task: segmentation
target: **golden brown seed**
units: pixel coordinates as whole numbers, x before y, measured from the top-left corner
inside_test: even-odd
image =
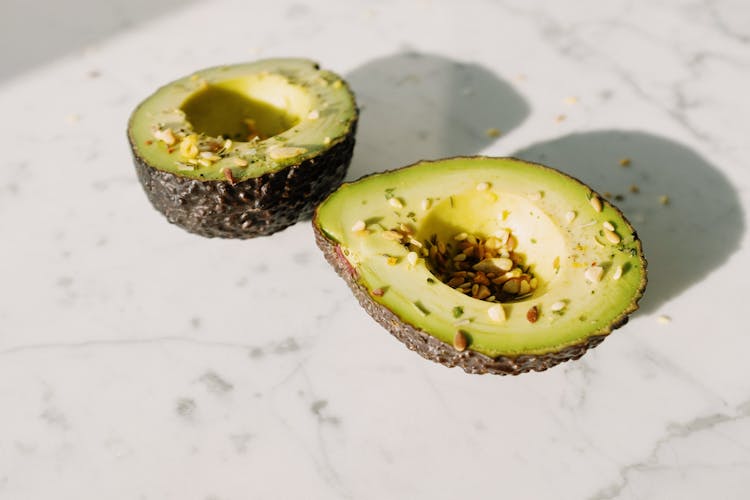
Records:
[[[225,168],[222,169],[222,173],[227,181],[232,185],[236,184],[235,183],[235,180],[231,169],[225,167]]]
[[[502,287],[502,291],[506,293],[514,295],[518,294],[520,287],[520,278],[511,278],[504,283]]]
[[[447,283],[448,286],[455,288],[464,283],[464,278],[460,276],[453,276]]]
[[[534,323],[537,322],[539,316],[539,312],[537,306],[532,306],[527,312],[527,316],[526,314],[527,319],[530,323]]]
[[[486,298],[490,296],[491,294],[490,290],[486,286],[482,285],[480,285],[478,290],[477,297],[477,298],[481,300]]]
[[[453,343],[454,348],[459,352],[463,352],[467,348],[468,344],[468,340],[465,334],[459,329],[454,336]]]
[[[379,297],[384,295],[384,290],[381,288],[376,288],[371,291],[372,295],[377,296]]]
[[[475,297],[478,295],[479,291],[479,285],[477,284],[473,284],[471,288],[471,292],[473,297]]]

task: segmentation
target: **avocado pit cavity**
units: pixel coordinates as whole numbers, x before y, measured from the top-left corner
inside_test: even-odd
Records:
[[[433,274],[441,281],[461,293],[486,302],[511,302],[527,298],[538,288],[538,279],[527,265],[523,254],[516,251],[517,239],[506,229],[488,237],[461,232],[457,234],[449,241],[442,241],[436,234],[423,244],[428,250],[426,264]]]
[[[247,77],[205,85],[186,99],[181,108],[187,122],[191,124],[193,131],[206,136],[228,138],[238,142],[250,142],[256,140],[263,140],[282,133],[291,128],[299,122],[301,118],[294,112],[299,110],[291,109],[287,106],[277,106],[279,100],[284,104],[294,101],[286,94],[294,94],[295,90],[288,84],[280,84],[277,93],[283,98],[270,100],[268,96],[258,95],[252,90],[260,80],[256,77]]]

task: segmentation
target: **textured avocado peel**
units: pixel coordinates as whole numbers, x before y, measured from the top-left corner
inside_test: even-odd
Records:
[[[550,168],[513,159],[474,157],[422,162],[399,170],[371,176],[341,187],[317,208],[313,221],[317,243],[329,263],[347,283],[362,307],[380,324],[412,350],[428,359],[450,367],[458,366],[468,373],[514,375],[530,371],[541,371],[568,360],[577,359],[604,340],[609,333],[627,323],[629,314],[636,310],[646,285],[646,264],[638,237],[621,212],[579,181]],[[526,279],[538,278],[538,288],[516,296],[478,298],[476,282],[468,291],[453,288],[435,264],[431,233],[441,231],[438,220],[446,222],[455,249],[468,234],[497,234],[512,226],[520,251],[516,259],[528,274]],[[488,199],[470,207],[484,213],[462,226],[455,221],[467,219],[467,212],[460,212],[468,199]],[[381,210],[378,199],[397,195],[403,208],[399,210],[385,200]],[[613,226],[618,237],[617,245],[605,235]],[[401,227],[403,239],[391,241],[387,231],[398,233]],[[473,272],[475,278],[484,264],[476,263]],[[548,241],[553,250],[536,248]],[[547,217],[553,223],[548,227],[540,222]],[[388,261],[383,250],[399,262]],[[498,217],[487,217],[487,207]],[[570,212],[575,212],[575,224],[570,219]],[[359,222],[368,219],[365,230]],[[524,253],[529,262],[520,261]]]
[[[320,69],[316,63],[302,59],[273,59],[252,63],[206,69],[162,87],[138,106],[129,120],[128,135],[138,177],[152,205],[171,222],[193,233],[208,237],[247,238],[272,234],[310,216],[317,205],[340,184],[346,173],[353,152],[358,114],[354,97],[345,82],[335,74]]]

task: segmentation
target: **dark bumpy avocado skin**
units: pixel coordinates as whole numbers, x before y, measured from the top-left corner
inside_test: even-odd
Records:
[[[316,157],[271,173],[232,184],[226,181],[207,180],[201,181],[158,170],[145,163],[139,156],[132,142],[131,147],[138,177],[152,205],[167,217],[168,221],[200,236],[245,239],[273,234],[303,219],[310,217],[315,207],[339,186],[345,175],[351,159],[355,141],[356,121],[353,121],[349,132],[345,139],[336,144]]]
[[[595,347],[603,341],[609,332],[592,336],[581,343],[569,346],[558,351],[540,355],[522,355],[515,357],[501,356],[494,358],[469,350],[459,352],[454,347],[439,340],[403,321],[391,311],[372,299],[367,289],[358,283],[356,273],[337,249],[337,245],[326,237],[313,220],[316,242],[327,260],[347,283],[362,307],[380,324],[409,348],[429,360],[437,362],[449,367],[459,366],[467,373],[476,374],[517,375],[531,371],[543,371],[563,362],[580,358],[587,350]],[[612,331],[627,323],[629,310],[611,326]]]

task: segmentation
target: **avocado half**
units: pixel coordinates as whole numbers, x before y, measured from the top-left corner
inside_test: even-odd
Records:
[[[128,135],[139,179],[151,203],[172,222],[193,233],[208,237],[247,238],[274,233],[312,214],[313,208],[337,187],[345,176],[353,151],[358,114],[355,98],[344,80],[332,72],[321,70],[315,62],[303,59],[271,59],[251,63],[216,67],[203,70],[163,86],[141,103],[129,118]]]
[[[317,242],[331,266],[344,278],[365,310],[403,343],[426,358],[450,366],[459,366],[469,373],[518,374],[529,371],[541,371],[567,360],[578,358],[627,321],[629,314],[636,310],[647,283],[646,262],[637,233],[619,210],[583,183],[552,168],[511,158],[464,157],[424,162],[343,184],[318,207],[312,220]]]

